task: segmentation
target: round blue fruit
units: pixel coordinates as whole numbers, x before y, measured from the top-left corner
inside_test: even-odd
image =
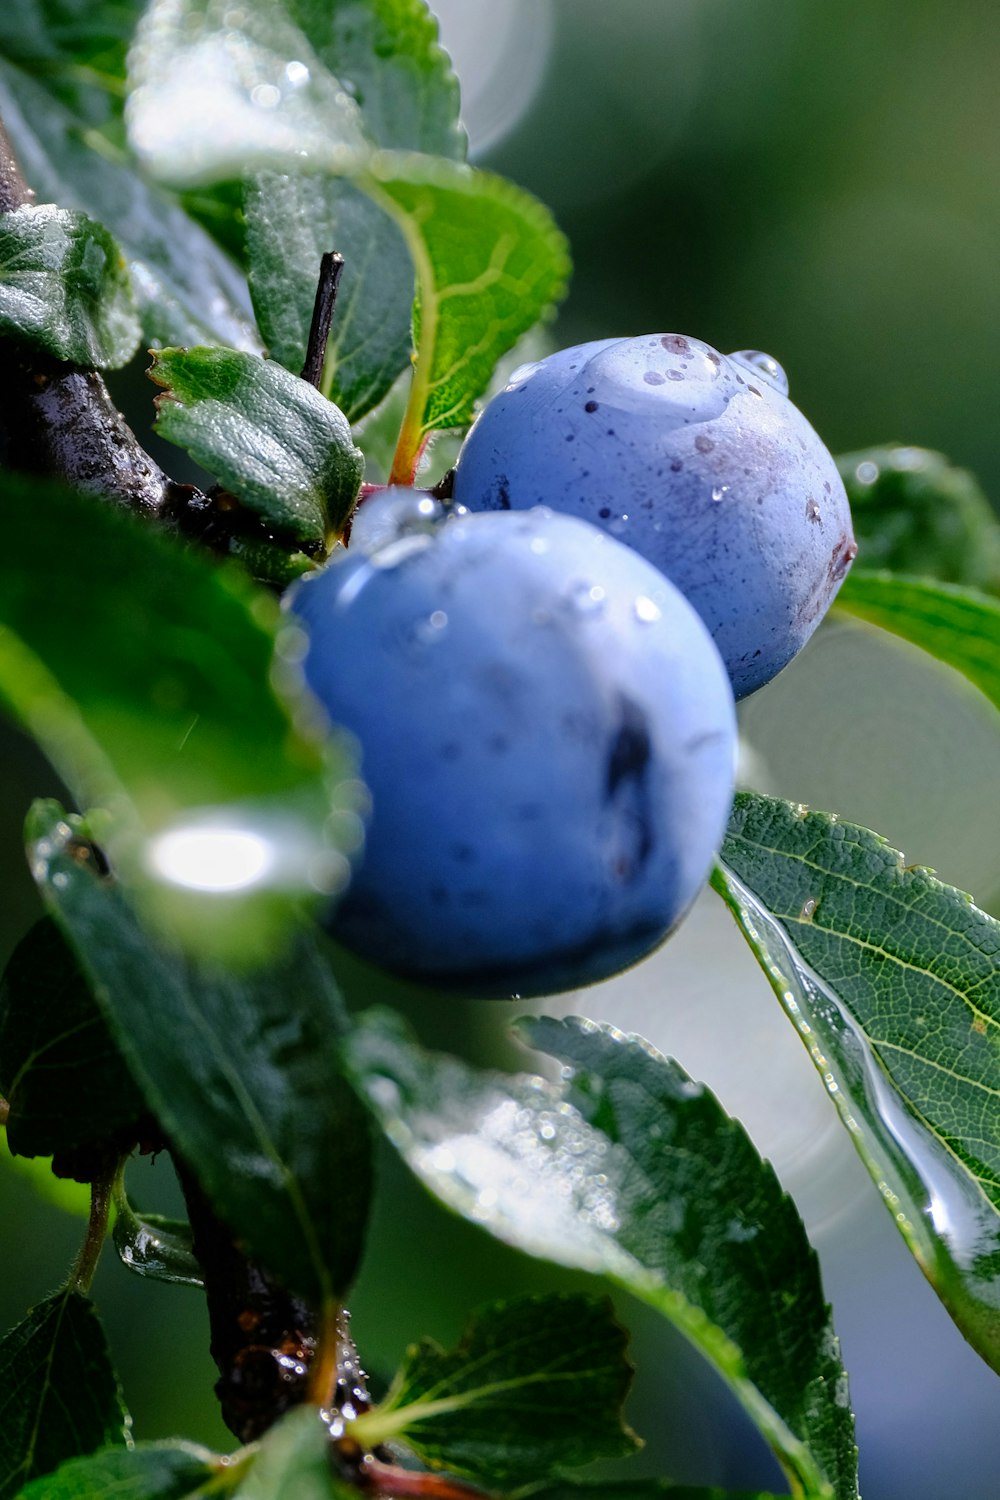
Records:
[[[547,993],[603,979],[636,961],[664,940],[704,884],[723,834],[732,799],[736,740],[734,700],[722,662],[702,623],[677,590],[643,559],[590,525],[543,509],[520,514],[442,516],[441,507],[391,491],[361,505],[349,552],[297,587],[290,602],[309,635],[304,676],[332,721],[356,736],[373,805],[364,856],[329,922],[334,937],[390,971],[480,996]]]
[[[697,339],[670,334],[585,343],[521,368],[479,416],[464,443],[455,475],[454,499],[474,511],[524,510],[542,504],[596,524],[640,553],[675,583],[701,615],[722,653],[738,699],[767,683],[801,649],[828,608],[856,552],[847,497],[834,461],[811,426],[788,399],[785,375],[773,358],[752,350],[724,356]]]

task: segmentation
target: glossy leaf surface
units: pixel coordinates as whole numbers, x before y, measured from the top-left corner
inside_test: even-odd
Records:
[[[0,332],[70,363],[97,368],[116,368],[126,364],[139,345],[141,330],[127,269],[118,246],[106,229],[83,213],[47,205],[27,205],[0,216]]]
[[[425,1053],[389,1016],[367,1015],[347,1042],[350,1069],[399,1153],[427,1187],[453,1209],[527,1253],[607,1276],[651,1304],[672,1320],[715,1366],[759,1427],[788,1473],[810,1493],[845,1500],[856,1497],[856,1455],[846,1382],[812,1250],[793,1206],[738,1124],[726,1117],[712,1096],[647,1044],[586,1022],[543,1019],[522,1028],[532,1044],[562,1059],[573,1075],[562,1089],[537,1079],[482,1073],[456,1060]]]
[[[523,1482],[557,1467],[580,1465],[601,1457],[621,1457],[633,1451],[637,1441],[621,1421],[621,1409],[633,1373],[625,1355],[627,1336],[615,1319],[610,1302],[577,1295],[524,1297],[479,1310],[468,1323],[455,1350],[447,1352],[429,1339],[410,1347],[383,1403],[353,1424],[352,1433],[368,1447],[399,1438],[427,1464],[469,1476],[485,1484]]]
[[[992,597],[961,587],[886,574],[852,571],[839,592],[836,607],[903,638],[961,672],[1000,709],[1000,603]]]
[[[328,1433],[315,1406],[305,1406],[288,1414],[267,1433],[247,1477],[236,1492],[237,1500],[356,1500],[357,1490],[336,1480],[331,1471]]]
[[[313,939],[306,935],[280,963],[243,978],[230,970],[187,963],[172,951],[154,945],[115,886],[101,880],[72,856],[72,828],[48,806],[34,812],[34,869],[44,898],[74,947],[100,998],[109,1023],[154,1114],[223,1219],[271,1271],[295,1291],[319,1303],[346,1288],[358,1263],[370,1188],[366,1119],[339,1071],[340,1003],[329,969]]]
[[[114,862],[136,883],[145,911],[190,946],[228,955],[244,963],[274,952],[304,899],[345,879],[348,864],[336,841],[355,846],[359,836],[353,768],[339,744],[310,729],[297,669],[282,653],[298,653],[301,634],[282,620],[277,602],[232,572],[101,504],[38,480],[7,475],[3,480],[6,542],[0,564],[0,698],[38,742],[81,807],[101,807],[107,814],[100,833]],[[271,682],[288,685],[279,698]]]
[[[92,1303],[79,1293],[65,1288],[38,1305],[0,1343],[0,1500],[13,1500],[29,1480],[48,1473],[65,1460],[92,1452],[108,1444],[124,1444],[126,1416],[103,1332]]]
[[[166,392],[157,398],[156,429],[161,436],[182,447],[268,525],[301,545],[322,547],[328,533],[340,532],[357,498],[365,464],[342,413],[312,386],[275,363],[249,354],[219,348],[166,349],[156,354],[150,376]]]
[[[875,834],[827,815],[752,794],[739,795],[714,883],[732,910],[783,1006],[804,1040],[871,1175],[911,1250],[968,1340],[994,1368],[1000,1369],[1000,1117],[1000,923],[977,908],[968,896],[912,865]]]
[[[73,1460],[64,1464],[53,1474],[28,1486],[18,1500],[106,1500],[177,1500],[192,1500],[210,1493],[206,1487],[215,1482],[217,1495],[227,1493],[219,1484],[226,1472],[220,1459],[208,1451],[186,1443],[143,1443],[130,1450],[117,1449],[101,1451],[88,1458]]]
[[[848,493],[859,551],[857,568],[880,569],[993,591],[1000,591],[1000,522],[973,474],[953,465],[940,453],[912,446],[892,445],[844,455],[836,460]]]
[[[144,1113],[144,1100],[127,1069],[75,957],[55,923],[48,917],[36,923],[15,950],[0,982],[0,1089],[11,1108],[6,1130],[11,1151],[24,1156],[45,1156],[70,1151],[106,1138]]]
[[[115,1248],[123,1264],[138,1275],[169,1283],[201,1287],[204,1283],[201,1266],[193,1252],[193,1235],[188,1221],[171,1219],[155,1213],[139,1213],[129,1201],[121,1174],[115,1186],[114,1203],[115,1210],[112,1235]]]

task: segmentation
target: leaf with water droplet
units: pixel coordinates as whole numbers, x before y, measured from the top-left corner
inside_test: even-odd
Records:
[[[340,1073],[338,1035],[343,1019],[338,992],[316,937],[304,931],[295,947],[268,968],[243,976],[218,966],[187,961],[173,949],[156,944],[139,923],[119,887],[74,857],[80,824],[50,803],[35,805],[30,820],[34,847],[48,850],[35,871],[43,897],[76,952],[119,1047],[163,1131],[194,1172],[214,1208],[255,1257],[292,1290],[319,1303],[346,1289],[359,1261],[371,1187],[367,1117]]]
[[[913,446],[890,445],[838,456],[837,463],[848,494],[859,551],[855,569],[889,569],[896,573],[1000,592],[1000,522],[975,477],[937,452]]]
[[[288,1413],[267,1432],[260,1444],[246,1478],[237,1490],[237,1500],[358,1500],[358,1489],[341,1481],[332,1470],[329,1433],[318,1409],[310,1404]]]
[[[811,1495],[856,1500],[856,1454],[846,1381],[812,1250],[796,1211],[738,1123],[728,1118],[711,1095],[641,1040],[581,1021],[536,1020],[518,1027],[531,1043],[568,1064],[565,1084],[480,1071],[458,1060],[424,1052],[393,1015],[368,1012],[345,1040],[348,1069],[396,1148],[420,1180],[448,1206],[503,1240],[533,1255],[605,1276],[655,1307],[679,1327],[719,1372],[767,1439],[789,1476]]]
[[[903,638],[963,674],[1000,710],[1000,601],[962,587],[887,574],[852,570],[837,596],[836,608]]]
[[[109,1500],[113,1496],[115,1500],[191,1500],[210,1493],[225,1494],[238,1479],[238,1470],[229,1461],[195,1445],[177,1441],[139,1444],[130,1449],[107,1449],[88,1457],[70,1460],[53,1473],[28,1485],[17,1500]]]
[[[200,1287],[204,1285],[202,1268],[193,1251],[193,1237],[190,1224],[184,1220],[175,1220],[159,1214],[140,1214],[129,1201],[121,1171],[115,1185],[114,1206],[113,1243],[123,1264],[137,1275],[169,1283]]]
[[[829,816],[746,792],[738,796],[714,884],[735,916],[785,1010],[805,1041],[861,1156],[910,1249],[963,1333],[988,1363],[1000,1371],[1000,1111],[1000,923],[923,868],[906,866],[902,856],[874,833]]]
[[[76,1291],[65,1287],[38,1305],[0,1343],[0,1500],[11,1500],[30,1479],[49,1473],[66,1459],[92,1452],[108,1444],[125,1444],[127,1417],[101,1325],[91,1301]]]
[[[358,496],[365,464],[342,412],[311,385],[275,363],[250,354],[219,348],[166,349],[155,353],[149,377],[165,391],[157,399],[156,429],[160,436],[184,448],[248,509],[295,545],[323,549],[328,536],[341,532]]]
[[[448,1352],[429,1339],[411,1347],[383,1402],[352,1424],[351,1433],[368,1448],[399,1439],[425,1462],[485,1483],[524,1481],[559,1467],[580,1465],[601,1457],[622,1457],[634,1451],[636,1438],[623,1424],[620,1411],[633,1373],[625,1355],[627,1336],[616,1320],[609,1301],[576,1294],[522,1297],[480,1309],[468,1323],[455,1350]]]

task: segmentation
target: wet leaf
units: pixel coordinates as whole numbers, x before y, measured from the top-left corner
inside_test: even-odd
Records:
[[[65,1460],[90,1453],[108,1444],[124,1444],[127,1420],[103,1331],[91,1301],[66,1287],[36,1306],[0,1343],[0,1500],[13,1500],[29,1480],[49,1472]]]
[[[236,1500],[356,1500],[358,1490],[338,1481],[331,1472],[328,1431],[315,1407],[306,1406],[290,1412],[267,1433],[248,1476],[236,1492]]]
[[[209,1493],[206,1487],[214,1482],[216,1493],[225,1493],[219,1482],[225,1475],[224,1460],[204,1449],[182,1442],[138,1444],[132,1449],[111,1449],[65,1463],[54,1473],[29,1485],[17,1500],[191,1500]]]
[[[836,460],[848,492],[859,551],[857,567],[882,570],[1000,592],[1000,522],[973,474],[951,464],[942,454],[912,446],[890,445],[845,455]]]
[[[106,229],[82,213],[45,204],[24,206],[0,216],[0,332],[70,363],[99,368],[116,368],[125,364],[139,346],[141,330],[128,273],[121,251]]]
[[[912,1252],[970,1343],[996,1369],[1000,1369],[1000,1118],[995,1106],[1000,1087],[1000,923],[977,908],[966,894],[940,883],[927,869],[905,865],[903,857],[875,834],[825,814],[750,794],[738,796],[715,881],[822,1075],[861,1156]]]
[[[204,1282],[201,1266],[193,1252],[193,1234],[188,1221],[172,1219],[159,1214],[138,1212],[129,1200],[120,1177],[116,1184],[114,1201],[115,1213],[112,1235],[115,1248],[123,1264],[138,1275],[169,1283],[202,1287]]]
[[[318,1303],[345,1290],[358,1264],[371,1184],[365,1114],[340,1074],[338,1035],[343,1020],[335,983],[315,939],[307,933],[280,962],[245,977],[218,967],[193,964],[150,940],[115,884],[101,879],[73,856],[74,829],[50,804],[37,807],[33,817],[34,868],[44,899],[71,942],[104,1008],[107,1021],[156,1119],[196,1176],[220,1216],[272,1273],[299,1294]]]
[[[0,1088],[11,1109],[6,1130],[11,1151],[18,1155],[47,1157],[104,1140],[143,1115],[145,1104],[112,1038],[73,953],[50,917],[36,923],[15,950],[0,982]]]
[[[155,355],[150,377],[166,391],[157,398],[156,429],[161,436],[186,449],[217,480],[269,526],[301,545],[322,548],[328,535],[340,532],[357,498],[364,469],[362,453],[354,446],[345,416],[311,385],[269,360],[222,348],[166,349]]]
[[[334,845],[356,847],[359,834],[353,766],[343,745],[312,725],[294,659],[302,638],[281,617],[277,602],[244,579],[111,508],[36,479],[4,476],[5,541],[0,568],[0,699],[39,743],[81,807],[103,808],[100,836],[117,868],[130,879],[147,916],[191,947],[222,954],[245,964],[273,953],[307,901],[346,878],[347,861]]]
[[[738,1124],[727,1117],[711,1095],[644,1042],[586,1022],[543,1019],[520,1027],[532,1044],[560,1058],[574,1071],[563,1088],[536,1079],[481,1072],[457,1060],[425,1053],[391,1015],[368,1013],[346,1041],[349,1069],[395,1146],[419,1179],[449,1207],[527,1253],[605,1276],[651,1304],[678,1326],[720,1373],[768,1441],[791,1479],[813,1495],[856,1500],[856,1455],[846,1382],[812,1250],[793,1206]]]
[[[635,1436],[622,1424],[621,1410],[633,1372],[624,1355],[627,1338],[608,1301],[575,1294],[526,1297],[480,1309],[468,1323],[456,1348],[448,1353],[430,1339],[410,1347],[383,1403],[352,1424],[351,1434],[368,1447],[400,1439],[426,1463],[484,1483],[525,1481],[556,1467],[582,1465],[600,1457],[622,1457],[637,1447]]]
[[[852,571],[839,592],[836,607],[911,642],[962,673],[1000,709],[1000,602],[966,588],[888,574]]]

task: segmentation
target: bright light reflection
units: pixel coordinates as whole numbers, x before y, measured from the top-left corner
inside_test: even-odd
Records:
[[[243,890],[260,882],[270,874],[274,861],[274,849],[271,842],[250,831],[222,828],[187,828],[162,834],[152,843],[149,858],[157,874],[174,884],[205,892],[224,893]]]

